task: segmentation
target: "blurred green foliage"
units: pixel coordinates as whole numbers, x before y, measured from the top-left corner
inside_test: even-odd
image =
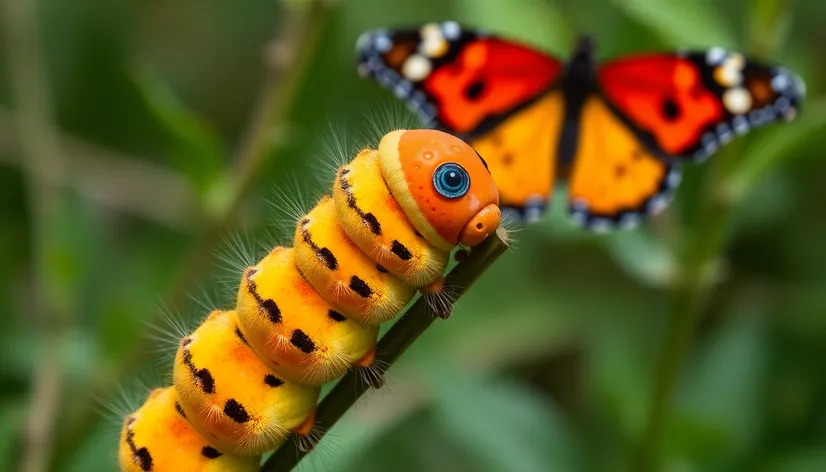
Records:
[[[162,323],[158,314],[194,245],[209,227],[214,203],[226,187],[267,71],[268,41],[286,26],[279,20],[307,2],[187,0],[174,1],[41,0],[38,20],[61,147],[69,166],[56,220],[49,227],[49,265],[62,309],[69,313],[63,344],[51,344],[48,327],[33,321],[30,281],[34,243],[20,148],[14,134],[15,102],[9,48],[0,50],[0,311],[4,316],[0,337],[0,470],[14,470],[24,449],[21,435],[31,401],[38,353],[59,348],[62,390],[55,425],[53,471],[114,471],[119,417],[97,412],[120,402],[119,382],[135,408],[144,392],[133,380],[164,367],[143,343],[150,326]],[[275,191],[323,191],[328,184],[317,177],[331,133],[345,134],[349,143],[364,144],[370,120],[388,128],[411,117],[386,92],[356,76],[353,50],[356,37],[366,29],[448,19],[482,27],[564,55],[577,32],[593,32],[603,59],[641,50],[720,44],[768,56],[803,74],[809,90],[800,121],[755,132],[738,145],[743,154],[719,188],[734,202],[726,219],[727,243],[695,343],[686,358],[663,439],[663,457],[668,470],[810,472],[826,470],[826,240],[824,134],[826,61],[823,56],[825,3],[812,0],[613,0],[343,0],[334,2],[285,121],[266,140],[271,147],[232,223],[234,230],[267,247],[275,216],[267,202]],[[701,184],[708,170],[691,166],[670,209],[640,230],[606,236],[587,235],[567,224],[560,194],[548,219],[515,233],[516,245],[464,297],[453,317],[429,331],[389,373],[389,387],[366,397],[330,433],[304,467],[327,470],[622,470],[643,430],[651,400],[652,378],[669,312],[670,294],[681,278],[678,243],[704,226],[691,217],[693,208],[710,198]],[[216,255],[226,244],[214,244],[183,290],[196,298],[218,290],[220,303],[231,303],[233,276]],[[206,309],[183,297],[170,307],[203,315]]]

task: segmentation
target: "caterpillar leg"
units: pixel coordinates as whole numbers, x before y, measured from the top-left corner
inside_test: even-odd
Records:
[[[313,410],[301,424],[294,429],[294,432],[299,435],[306,436],[310,434],[314,428],[315,416],[315,410]]]
[[[437,316],[443,319],[447,319],[451,316],[454,304],[454,300],[451,294],[445,287],[443,278],[439,277],[432,283],[420,289],[427,303]]]
[[[382,387],[385,383],[385,377],[383,371],[376,362],[376,351],[374,346],[371,350],[355,363],[355,365],[360,371],[362,378],[371,388],[378,389]]]
[[[296,434],[296,444],[298,449],[305,452],[313,449],[320,440],[323,435],[315,423],[315,409],[305,420],[301,425],[294,429],[294,433]]]

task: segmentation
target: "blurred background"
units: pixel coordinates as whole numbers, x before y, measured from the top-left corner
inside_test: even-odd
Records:
[[[516,38],[565,57],[576,33],[593,32],[603,59],[637,51],[723,45],[779,62],[803,74],[809,93],[799,121],[768,127],[736,142],[702,166],[690,166],[672,206],[639,230],[602,237],[571,228],[564,215],[564,193],[544,222],[515,233],[516,244],[472,287],[448,322],[439,322],[390,370],[388,387],[359,401],[304,463],[302,470],[623,471],[639,449],[660,459],[664,471],[826,471],[826,162],[824,158],[826,3],[813,0],[615,0],[465,0],[217,1],[3,0],[0,57],[0,423],[0,470],[114,471],[120,416],[140,405],[148,385],[168,382],[169,357],[156,352],[166,326],[164,312],[196,319],[217,303],[231,306],[237,267],[255,248],[273,245],[270,233],[292,229],[268,203],[279,193],[312,195],[330,184],[318,176],[333,136],[357,146],[412,117],[387,91],[355,75],[354,40],[366,29],[451,19]],[[668,416],[655,398],[667,396],[669,377],[676,381]]]

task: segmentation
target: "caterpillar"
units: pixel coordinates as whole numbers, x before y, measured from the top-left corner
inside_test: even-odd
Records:
[[[455,246],[476,247],[500,226],[499,193],[482,157],[461,139],[437,130],[397,130],[384,135],[376,149],[365,149],[336,172],[332,190],[297,222],[292,247],[277,246],[256,264],[243,270],[234,310],[213,310],[197,328],[180,340],[173,366],[172,385],[151,391],[144,403],[122,421],[118,455],[120,467],[124,472],[197,471],[258,471],[260,455],[281,445],[291,433],[310,436],[321,385],[340,377],[353,366],[370,367],[374,360],[379,325],[392,319],[418,292],[432,296],[444,292],[442,276]]]

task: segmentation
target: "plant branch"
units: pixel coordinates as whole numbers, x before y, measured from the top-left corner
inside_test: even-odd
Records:
[[[710,162],[702,195],[708,195],[699,202],[692,229],[683,246],[680,259],[680,274],[671,298],[671,311],[669,315],[669,325],[658,364],[651,406],[637,455],[634,471],[649,472],[657,469],[657,455],[667,417],[669,403],[676,385],[684,357],[691,344],[696,324],[704,311],[705,304],[716,281],[718,255],[725,243],[728,219],[733,203],[722,190],[724,179],[721,175],[740,154],[742,143],[738,142]]]
[[[64,160],[65,164],[62,173],[55,177],[54,185],[64,189],[70,189],[97,205],[111,210],[141,217],[176,230],[186,230],[191,228],[197,219],[198,207],[185,179],[177,172],[126,154],[97,146],[67,134],[61,134],[55,129],[58,146],[65,151]],[[26,161],[22,159],[14,159],[12,155],[23,149],[20,140],[20,117],[13,111],[0,107],[0,163],[25,171]]]
[[[414,304],[388,331],[377,344],[376,367],[381,376],[433,322],[437,316],[422,296]],[[496,234],[490,237],[481,245],[473,250],[469,256],[455,267],[446,277],[445,286],[452,287],[451,292],[457,297],[462,296],[478,278],[507,248],[507,243]],[[369,388],[357,370],[351,370],[341,379],[320,404],[316,413],[316,424],[323,436]],[[298,447],[297,437],[293,435],[273,455],[261,468],[261,472],[289,471],[310,451],[305,451]]]

